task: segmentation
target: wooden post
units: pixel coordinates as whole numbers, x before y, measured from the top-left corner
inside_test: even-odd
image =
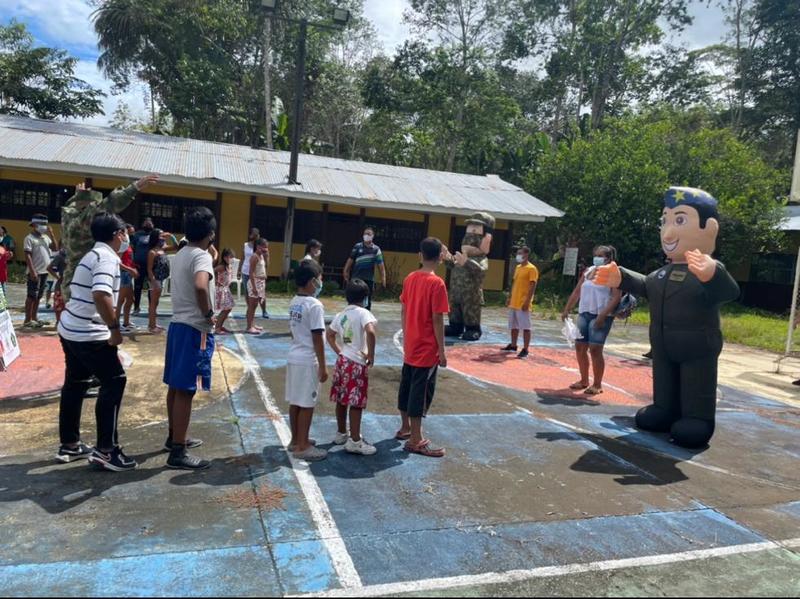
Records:
[[[286,217],[284,235],[284,246],[282,272],[282,279],[287,280],[291,265],[295,208],[295,198],[287,198],[287,202]]]
[[[324,203],[322,206],[321,236],[319,240],[323,245],[323,249],[328,242],[328,229],[329,207],[329,203]],[[322,255],[324,258],[324,250]]]
[[[511,270],[513,267],[513,263],[511,263],[510,259],[514,230],[513,223],[509,221],[503,250],[504,258],[504,271],[503,290],[509,289],[509,282],[511,275]]]
[[[365,208],[361,208],[359,214],[359,236],[363,232],[366,225],[366,210]]]
[[[222,201],[223,196],[222,192],[218,191],[216,193],[216,199],[214,208],[214,212],[216,223],[215,238],[215,242],[217,249],[221,252],[222,248],[220,244],[221,219],[221,215]]]
[[[255,215],[257,202],[256,195],[251,195],[250,198],[249,216],[248,231],[248,237],[249,235],[249,230],[255,226]]]

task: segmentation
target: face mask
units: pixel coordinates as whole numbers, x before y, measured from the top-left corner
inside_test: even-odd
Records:
[[[323,286],[321,282],[317,279],[315,279],[315,288],[313,293],[313,297],[318,298],[322,290]]]
[[[373,239],[373,236],[371,235],[364,235],[363,238],[364,242],[370,243]]]
[[[596,267],[604,266],[606,264],[606,260],[604,257],[596,256],[593,259],[593,265]]]
[[[122,240],[118,253],[120,253],[120,254],[125,252],[129,249],[130,245],[129,239],[127,236]]]
[[[517,263],[520,264],[524,261],[524,257],[522,255],[518,254],[517,254],[515,258]]]
[[[317,258],[321,255],[321,250],[315,250],[311,252],[312,257]]]
[[[154,227],[151,225],[144,225],[143,227],[143,231],[147,232],[151,232],[152,231]]]
[[[47,226],[43,225],[38,225],[36,229],[40,234],[44,234],[47,233]]]

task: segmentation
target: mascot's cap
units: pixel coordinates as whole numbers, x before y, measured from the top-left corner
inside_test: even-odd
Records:
[[[479,212],[472,215],[466,219],[465,224],[479,224],[492,229],[495,227],[495,218],[489,214],[484,212]]]
[[[672,186],[668,189],[664,196],[664,207],[673,209],[681,205],[691,206],[698,210],[698,212],[718,219],[718,202],[712,195],[705,191],[697,188]]]

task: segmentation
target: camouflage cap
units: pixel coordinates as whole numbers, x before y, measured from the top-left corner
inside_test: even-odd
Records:
[[[495,218],[489,214],[484,212],[479,212],[474,214],[467,218],[465,222],[467,225],[472,224],[479,224],[489,228],[495,228]]]

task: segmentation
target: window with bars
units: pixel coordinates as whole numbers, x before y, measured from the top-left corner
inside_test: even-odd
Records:
[[[140,218],[150,217],[155,227],[170,232],[183,232],[183,217],[186,209],[197,206],[204,206],[214,211],[214,202],[210,200],[202,200],[170,196],[141,194],[138,197]]]
[[[427,234],[425,222],[414,222],[398,220],[370,218],[366,217],[365,226],[373,227],[375,234],[375,241],[382,251],[388,251],[414,253],[418,253],[420,244]]]
[[[73,194],[74,188],[56,185],[12,180],[1,180],[0,185],[0,213],[4,219],[13,220],[29,220],[33,214],[40,213],[47,214],[49,221],[53,223],[60,223],[61,207]]]
[[[260,235],[271,242],[283,242],[285,222],[286,209],[276,207],[255,205],[254,214],[254,221],[251,225],[259,230]],[[242,232],[243,240],[246,240],[250,230]]]

